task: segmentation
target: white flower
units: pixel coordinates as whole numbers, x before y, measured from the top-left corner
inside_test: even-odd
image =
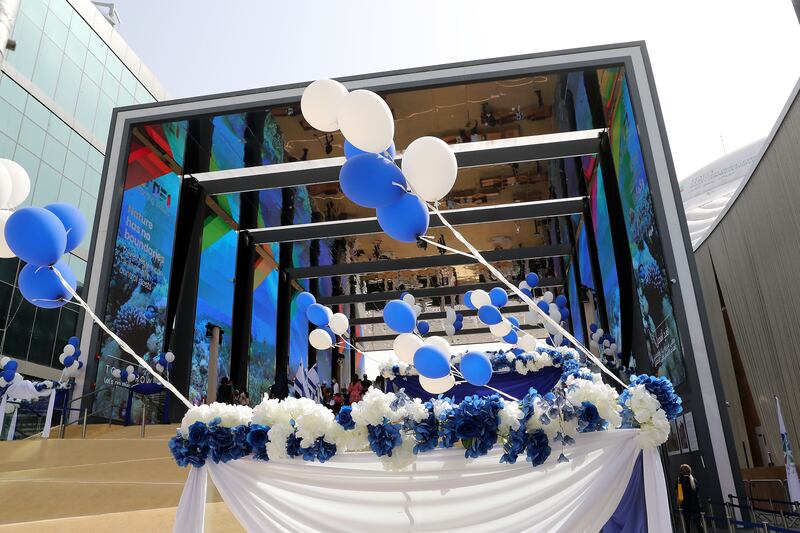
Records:
[[[446,413],[453,409],[453,405],[444,400],[436,399],[432,399],[434,414],[437,419],[441,418]]]
[[[516,360],[515,363],[515,368],[516,372],[524,376],[528,373],[528,368],[526,364],[521,360]]]
[[[337,454],[346,451],[361,451],[369,448],[368,433],[366,426],[357,426],[350,430],[346,430],[337,423],[334,423],[324,437],[327,442],[337,445]]]
[[[272,426],[271,427],[268,433],[268,437],[269,441],[266,446],[267,453],[270,459],[277,459],[286,458],[287,456],[286,446],[288,437],[292,434],[293,429],[289,423],[280,423]]]
[[[379,425],[383,423],[384,419],[393,420],[396,414],[392,410],[390,406],[396,397],[394,393],[385,393],[372,387],[364,396],[361,401],[352,405],[352,417],[354,422],[358,425]]]
[[[296,436],[301,439],[301,447],[311,447],[317,438],[322,437],[329,431],[334,423],[334,417],[332,412],[324,406],[312,402],[314,407],[300,414],[295,420]]]
[[[599,374],[592,376],[592,381],[585,379],[568,379],[569,386],[566,396],[568,401],[574,406],[580,406],[584,401],[592,403],[597,409],[600,417],[608,421],[609,429],[615,428],[619,426],[621,422],[621,418],[620,414],[621,408],[618,404],[618,395],[615,389],[599,380],[595,380],[595,376],[599,377]]]
[[[261,403],[253,409],[253,423],[264,425],[271,427],[280,424],[288,424],[292,417],[284,403],[276,399],[269,399],[265,396]]]
[[[664,411],[659,408],[653,415],[650,421],[641,425],[637,438],[639,445],[644,449],[654,448],[667,441],[670,431],[670,426]]]
[[[429,414],[428,410],[419,398],[415,398],[413,402],[406,402],[404,408],[406,416],[417,423],[428,418]]]
[[[639,424],[644,424],[649,422],[657,411],[661,409],[660,403],[656,397],[648,392],[644,385],[640,384],[630,389],[630,396],[626,402],[626,406],[630,408],[633,413],[635,418]]]
[[[505,401],[503,409],[499,412],[500,420],[498,429],[499,435],[507,435],[510,431],[519,429],[521,421],[524,415],[519,406],[518,402],[514,401]]]
[[[515,361],[516,355],[512,352],[510,351],[505,354],[506,361],[509,363],[513,363]]]
[[[189,427],[196,422],[202,422],[207,424],[211,420],[210,415],[210,407],[204,404],[190,408],[183,417],[180,430],[183,437],[187,439],[189,431]]]
[[[403,434],[401,446],[395,447],[392,451],[392,457],[384,456],[380,458],[385,470],[392,471],[400,471],[405,469],[414,463],[416,457],[413,453],[413,449],[415,445],[415,440],[411,435]]]
[[[189,409],[182,420],[181,427],[181,433],[185,439],[188,435],[189,427],[196,422],[202,422],[208,425],[218,419],[220,427],[233,427],[249,424],[252,418],[252,411],[249,407],[237,405],[232,405],[221,403],[212,403],[214,404],[196,406]]]

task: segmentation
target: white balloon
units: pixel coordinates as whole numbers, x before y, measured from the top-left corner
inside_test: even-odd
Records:
[[[173,352],[169,351],[165,353],[165,357],[166,361],[170,363],[174,362],[175,358],[175,356]]]
[[[560,311],[557,309],[555,310],[550,312],[549,315],[550,318],[557,323],[561,323],[561,315]]]
[[[456,313],[454,309],[452,308],[447,308],[445,312],[446,312],[446,321],[451,324],[455,323],[457,319]]]
[[[476,309],[480,309],[482,307],[487,305],[491,305],[491,300],[489,295],[485,290],[479,289],[472,292],[471,297],[471,301],[473,305]]]
[[[559,312],[559,317],[560,315],[559,309],[557,305],[553,303],[550,303],[549,306],[549,311],[548,311],[551,315],[555,312]]]
[[[559,333],[556,333],[553,337],[554,344],[557,346],[560,346],[563,340],[563,335]]]
[[[443,378],[431,379],[420,375],[419,380],[420,386],[429,393],[436,395],[444,393],[450,390],[455,384],[455,380],[452,374],[449,374]]]
[[[610,347],[610,342],[609,340],[605,340],[603,343],[603,347],[606,348]]]
[[[304,90],[301,99],[301,111],[304,119],[315,129],[325,132],[332,132],[339,129],[337,116],[342,100],[348,93],[347,89],[339,82],[329,79],[321,79],[313,82]]]
[[[524,317],[526,324],[531,325],[537,325],[541,323],[540,316],[536,311],[530,310],[524,313]]]
[[[58,359],[61,364],[63,365],[64,363],[64,361],[67,356],[65,353],[61,353],[63,354],[60,354]]]
[[[309,342],[315,349],[320,350],[325,350],[331,348],[332,344],[331,338],[328,332],[322,329],[318,328],[313,330],[309,335]]]
[[[13,211],[7,210],[0,210],[0,258],[11,258],[16,256],[8,245],[5,236],[5,227],[8,220],[13,213]],[[0,175],[4,170],[0,164]],[[1,183],[0,187],[2,187]]]
[[[603,329],[602,328],[598,328],[596,332],[598,339],[605,333]]]
[[[344,335],[347,331],[349,327],[349,320],[347,316],[341,313],[334,313],[329,322],[329,327],[335,334],[340,335]]]
[[[527,281],[524,280],[520,282],[518,286],[520,290],[526,289],[530,290],[531,289]]]
[[[75,352],[75,348],[72,344],[68,344],[64,346],[63,350],[62,350],[65,355],[70,356],[74,354]]]
[[[550,291],[546,291],[543,295],[543,299],[549,304],[553,303],[554,298],[554,294]]]
[[[164,367],[159,363],[156,363],[155,368],[159,373],[164,371]]]
[[[456,332],[455,330],[455,326],[449,323],[444,326],[444,330],[447,336],[450,337],[454,336]]]
[[[414,306],[416,303],[415,299],[413,295],[409,293],[406,293],[402,298],[402,300],[412,306]]]
[[[132,383],[134,380],[135,382],[136,377],[134,374],[129,373],[127,377],[127,381],[130,383]]]
[[[558,333],[558,328],[554,325],[550,324],[552,323],[547,322],[546,324],[545,322],[545,328],[547,332],[551,335]]]
[[[2,164],[7,172],[10,179],[11,187],[10,195],[5,204],[0,207],[15,207],[24,201],[27,197],[30,191],[30,179],[27,173],[23,167],[14,161],[6,159],[0,159],[0,164]]]
[[[536,338],[530,335],[520,335],[518,341],[518,346],[527,352],[531,352],[535,350],[537,345]]]
[[[126,371],[129,373],[127,374],[132,374],[134,371],[134,367],[132,365],[128,365],[126,368]]]
[[[612,343],[610,344],[610,348],[614,354],[618,352],[618,347],[616,343]]]
[[[415,314],[416,318],[417,317],[422,313],[422,308],[419,304],[415,304],[411,307],[413,307]]]
[[[425,339],[424,344],[437,348],[445,354],[449,359],[451,349],[450,345],[448,341],[442,337],[432,336]]]
[[[393,142],[395,126],[390,108],[383,99],[372,91],[364,90],[356,90],[344,96],[341,100],[337,116],[339,128],[346,139],[358,149],[369,152],[379,153],[387,149]]]
[[[511,323],[506,320],[502,320],[502,321],[496,324],[489,326],[490,331],[493,336],[500,338],[505,337],[511,331],[512,327]]]
[[[8,363],[11,359],[9,357],[5,356],[1,357],[0,358],[0,368],[4,368]]]
[[[121,373],[120,369],[116,368],[115,368],[111,371],[113,377],[118,378],[120,377]]]
[[[408,364],[412,364],[413,362],[415,352],[424,344],[420,338],[411,333],[402,333],[396,337],[393,343],[393,348],[394,352],[400,360]]]
[[[458,168],[457,162],[452,150],[445,142],[436,137],[426,136],[414,140],[403,153],[401,167],[404,175],[414,191],[425,201],[432,202],[439,200],[448,194],[452,188],[456,180]]]
[[[7,381],[1,376],[0,377],[0,388],[2,388],[6,386],[7,385]]]

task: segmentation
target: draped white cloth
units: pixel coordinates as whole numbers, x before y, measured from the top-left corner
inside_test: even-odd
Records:
[[[370,531],[394,532],[429,531],[508,532],[598,532],[615,511],[625,490],[640,451],[635,430],[617,430],[579,435],[576,444],[568,448],[570,463],[557,463],[558,446],[545,464],[534,468],[521,456],[516,465],[501,464],[502,447],[496,446],[487,456],[465,461],[463,449],[438,450],[419,454],[415,464],[406,472],[388,472],[371,452],[339,454],[325,464],[305,462],[299,459],[272,460],[263,462],[247,458],[192,470],[182,495],[175,522],[175,532],[202,531],[206,469],[231,511],[249,532],[333,532]],[[651,502],[660,500],[667,506],[666,486],[663,481],[658,453],[645,454],[647,489],[649,531],[670,531],[670,520],[658,511],[649,512]]]
[[[36,399],[45,396],[50,396],[44,424],[42,432],[42,438],[49,438],[52,422],[56,393],[56,389],[48,389],[41,391],[37,391],[33,382],[26,380],[11,384],[6,390],[0,401],[0,429],[3,425],[6,405],[9,400],[20,401]],[[12,422],[10,425],[7,440],[13,440],[17,416],[17,409],[13,414]]]

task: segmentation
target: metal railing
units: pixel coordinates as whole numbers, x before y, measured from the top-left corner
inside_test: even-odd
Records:
[[[705,533],[723,531],[733,532],[744,530],[767,533],[771,532],[784,533],[800,533],[800,513],[780,509],[766,509],[755,504],[759,502],[768,502],[776,504],[785,504],[797,506],[797,502],[790,502],[770,500],[755,500],[729,495],[729,502],[713,502],[708,499],[705,510],[698,512],[686,512],[677,508],[678,516],[677,521],[678,529],[684,533],[697,530],[695,526],[698,522],[702,527],[701,531]],[[734,500],[745,500],[745,505],[734,503]],[[693,523],[688,525],[687,519]]]

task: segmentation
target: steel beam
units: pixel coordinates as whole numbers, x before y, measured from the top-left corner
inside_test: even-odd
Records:
[[[469,290],[482,289],[488,291],[495,287],[506,287],[501,282],[488,282],[490,283],[469,284],[406,290],[400,291],[384,291],[361,294],[342,295],[325,297],[321,296],[317,298],[318,302],[324,305],[349,304],[385,301],[401,298],[403,292],[410,292],[417,298],[450,296],[463,294]],[[565,281],[560,278],[541,278],[537,288],[563,287]],[[509,294],[509,298],[515,298],[514,294]]]
[[[599,135],[605,130],[593,129],[572,132],[483,141],[451,145],[460,168],[469,167],[584,156],[599,153]],[[305,186],[338,181],[339,172],[346,159],[342,157],[274,164],[257,167],[192,174],[208,194],[224,194],[276,188]],[[395,159],[402,164],[402,153]]]
[[[287,268],[287,274],[294,279],[306,279],[324,277],[363,274],[455,266],[468,265],[479,263],[476,259],[456,254],[446,254],[396,259],[306,267]],[[571,255],[571,249],[570,245],[546,245],[482,252],[483,257],[489,262],[516,261],[537,258],[544,258]]]
[[[386,335],[375,335],[355,338],[354,342],[363,343],[370,342],[393,341],[397,336],[397,334],[388,334]],[[466,335],[489,334],[491,330],[488,328],[474,328],[470,329],[463,329],[456,334],[458,335]],[[545,329],[538,325],[533,325],[524,324],[519,326],[521,330],[540,330],[545,333]],[[425,337],[436,336],[446,337],[448,335],[443,331],[436,331],[425,335]]]
[[[352,320],[350,324],[355,325],[378,324],[383,323],[384,319],[383,317],[378,316],[376,317],[363,317]],[[416,318],[419,320],[433,320],[445,318],[446,314],[445,312],[438,311],[434,312],[422,313]],[[503,314],[515,313],[519,313],[528,311],[528,305],[514,305],[503,307],[502,310]],[[457,311],[467,317],[477,315],[477,310],[473,309],[466,309]]]
[[[586,197],[578,197],[527,202],[446,210],[441,213],[449,223],[456,226],[471,224],[531,219],[582,214],[587,206]],[[367,234],[384,233],[375,217],[359,219],[291,225],[250,230],[255,243],[259,244],[301,241],[317,239],[347,237]],[[442,222],[437,216],[430,216],[430,228],[444,227]]]

